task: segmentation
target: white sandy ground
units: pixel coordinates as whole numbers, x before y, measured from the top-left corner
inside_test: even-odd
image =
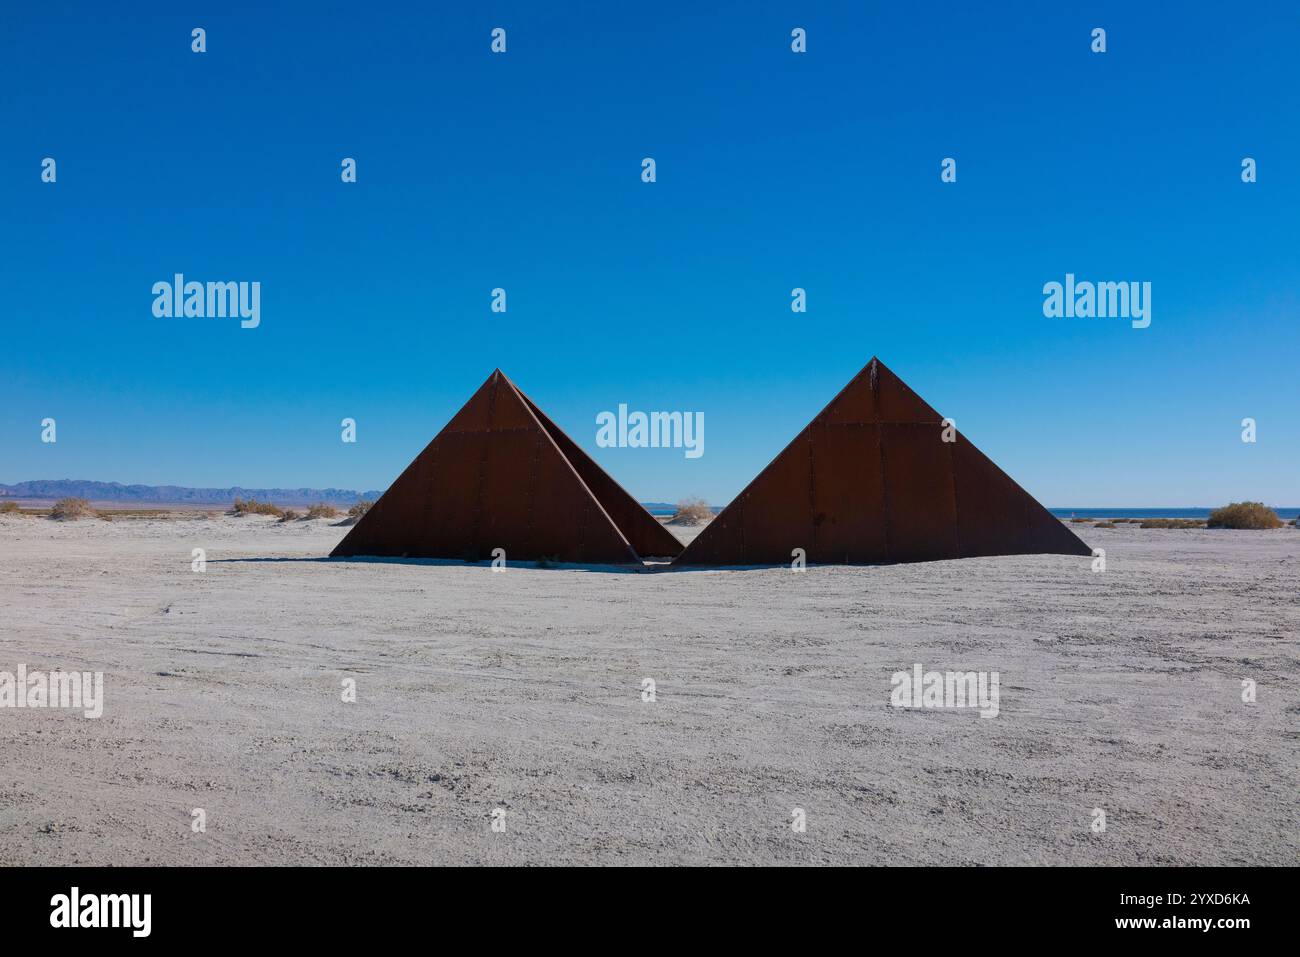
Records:
[[[0,710],[0,864],[417,864],[464,863],[1275,864],[1300,862],[1300,529],[1254,532],[1083,529],[1084,540],[1107,549],[1108,571],[1093,575],[1088,558],[1037,556],[882,567],[615,573],[587,570],[319,560],[347,530],[322,521],[281,526],[266,518],[57,522],[0,518],[0,668],[103,670],[108,704],[99,721],[56,710]],[[890,675],[920,662],[927,668],[1000,671],[1002,714],[989,720],[968,711],[905,711],[889,706]],[[207,572],[190,571],[191,548],[207,549]],[[356,678],[358,702],[341,702],[341,679]],[[191,832],[191,809],[206,809],[207,833]],[[640,700],[644,676],[657,681],[658,702]],[[807,833],[790,829],[792,808],[806,809]],[[1242,703],[1240,682],[1258,682],[1258,702]],[[506,833],[491,833],[490,813],[505,808]],[[1106,811],[1105,834],[1090,831],[1094,807]]]

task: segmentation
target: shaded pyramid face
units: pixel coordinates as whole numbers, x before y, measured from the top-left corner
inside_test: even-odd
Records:
[[[789,564],[795,549],[803,548],[807,562],[861,564],[911,562],[983,556],[1044,553],[1090,555],[1090,548],[962,436],[944,443],[942,418],[875,357],[825,408],[676,558],[677,565],[736,565]]]
[[[547,559],[560,562],[591,563],[640,563],[639,555],[674,556],[682,549],[675,538],[526,398],[498,369],[396,480],[334,550],[332,556],[391,556],[478,560],[490,559],[495,548],[504,549],[506,561]]]

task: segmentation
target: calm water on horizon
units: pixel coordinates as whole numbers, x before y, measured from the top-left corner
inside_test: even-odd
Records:
[[[1113,508],[1079,507],[1077,508],[1049,508],[1050,512],[1059,518],[1166,518],[1207,519],[1212,509],[1208,507],[1176,508],[1163,507]],[[1300,507],[1274,507],[1274,510],[1282,521],[1290,521],[1300,516]],[[650,514],[658,516],[674,514],[674,508],[649,507]],[[714,506],[714,513],[720,511],[720,507]]]

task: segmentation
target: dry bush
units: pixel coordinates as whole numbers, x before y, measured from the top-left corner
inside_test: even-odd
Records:
[[[305,520],[326,519],[336,518],[341,514],[339,510],[325,503],[316,503],[311,506],[304,517]]]
[[[1088,518],[1076,517],[1069,520],[1071,524],[1077,524],[1090,522],[1095,520]]]
[[[21,509],[17,502],[11,501],[0,502],[0,514],[19,514]]]
[[[89,501],[83,498],[69,497],[58,500],[53,506],[50,513],[50,518],[61,521],[67,521],[90,517],[94,516],[94,511],[91,507]]]
[[[255,499],[243,500],[236,497],[229,514],[237,516],[243,516],[253,514],[271,515],[277,517],[282,517],[285,513],[278,507],[270,503],[259,502]]]
[[[1282,523],[1274,510],[1259,502],[1232,503],[1227,506],[1213,510],[1207,522],[1207,527],[1212,528],[1243,529],[1272,529],[1281,527]]]
[[[290,508],[282,511],[280,515],[279,522],[284,523],[298,519],[300,517],[296,510]]]
[[[670,520],[670,524],[695,526],[711,520],[714,516],[713,509],[701,498],[687,498],[679,501],[674,514]]]
[[[368,511],[372,507],[374,503],[369,500],[362,499],[348,509],[346,518],[338,524],[344,526],[355,525]]]
[[[1117,524],[1113,521],[1103,521],[1096,523],[1095,528],[1115,528]]]

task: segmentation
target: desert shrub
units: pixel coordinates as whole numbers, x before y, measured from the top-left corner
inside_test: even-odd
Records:
[[[1141,521],[1140,527],[1144,529],[1150,528],[1163,529],[1187,529],[1204,527],[1204,523],[1196,520],[1186,519],[1150,518]]]
[[[702,498],[687,498],[679,501],[674,514],[669,523],[680,525],[699,525],[713,518],[713,510]]]
[[[305,520],[326,519],[337,518],[340,514],[339,510],[325,503],[316,503],[311,506],[304,517]]]
[[[11,501],[0,502],[0,514],[13,514],[20,513],[21,509],[17,502]]]
[[[1088,518],[1077,517],[1069,519],[1072,524],[1076,524],[1085,523],[1093,521],[1093,519]]]
[[[280,514],[279,523],[285,523],[298,519],[300,517],[296,510],[290,508],[282,511]]]
[[[1282,527],[1282,523],[1274,510],[1259,502],[1247,502],[1233,503],[1213,511],[1207,522],[1208,528],[1249,529],[1270,529]]]
[[[87,500],[83,498],[67,497],[57,501],[51,509],[50,518],[61,521],[76,520],[93,516],[94,512]]]
[[[347,516],[337,525],[346,526],[355,525],[368,511],[372,507],[374,503],[369,500],[362,499],[350,507],[347,511]]]
[[[1102,521],[1097,523],[1094,527],[1097,528],[1115,528],[1117,524],[1113,521]]]
[[[280,508],[270,503],[259,502],[255,499],[243,500],[236,497],[229,514],[237,516],[243,516],[253,514],[260,514],[281,517],[285,514]]]

